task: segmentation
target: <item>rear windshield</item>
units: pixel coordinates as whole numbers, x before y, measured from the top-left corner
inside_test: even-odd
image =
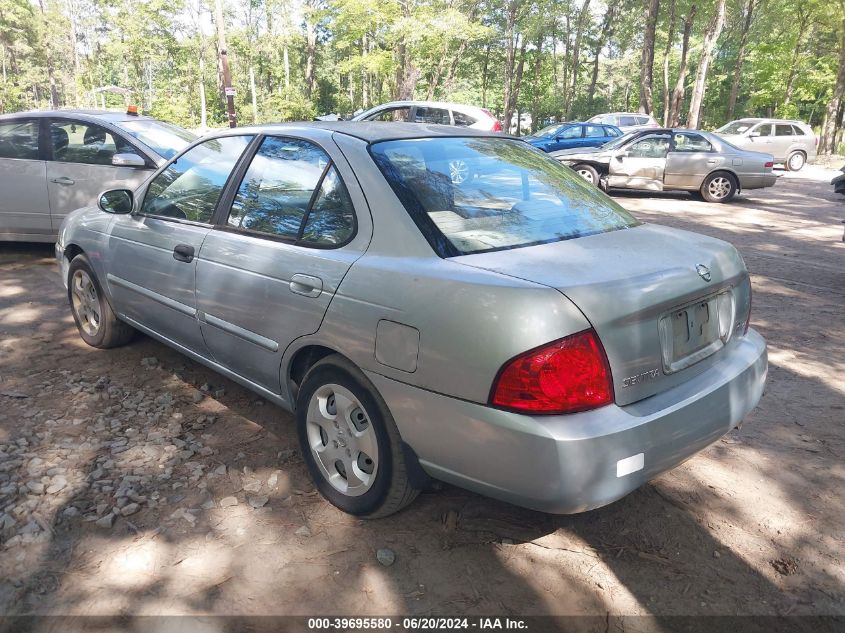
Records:
[[[198,138],[195,134],[177,126],[160,121],[147,119],[115,122],[117,126],[152,149],[165,159],[170,159],[191,143]]]
[[[445,257],[521,247],[576,238],[635,226],[638,222],[620,206],[560,163],[520,140],[483,137],[467,138],[431,138],[379,142],[370,147],[376,163],[418,226],[440,256]]]

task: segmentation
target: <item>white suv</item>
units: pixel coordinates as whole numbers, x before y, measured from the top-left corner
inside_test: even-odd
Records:
[[[818,139],[808,124],[795,120],[749,118],[732,121],[714,132],[734,145],[744,149],[773,154],[775,163],[782,163],[787,171],[799,171],[808,161],[812,161],[816,156]]]
[[[353,117],[352,121],[398,121],[449,125],[472,128],[486,131],[501,132],[503,128],[501,122],[487,109],[468,105],[452,103],[428,101],[395,101],[376,106]]]
[[[652,116],[640,113],[616,112],[596,115],[587,120],[587,123],[597,123],[607,125],[614,125],[626,133],[635,130],[654,128],[659,128],[660,126]]]

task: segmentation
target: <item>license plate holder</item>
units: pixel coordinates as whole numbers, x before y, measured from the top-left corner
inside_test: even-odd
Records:
[[[673,373],[691,365],[707,357],[724,345],[720,335],[717,295],[712,295],[675,309],[664,315],[660,320],[660,332],[664,369],[665,373]]]

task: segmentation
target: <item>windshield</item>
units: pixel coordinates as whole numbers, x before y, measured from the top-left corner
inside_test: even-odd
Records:
[[[632,138],[641,133],[638,131],[633,131],[624,134],[608,142],[601,146],[602,149],[614,149],[623,145],[633,139]]]
[[[556,123],[558,124],[552,124],[530,135],[530,136],[535,137],[551,137],[555,135],[558,130],[564,127],[564,124]]]
[[[371,153],[388,182],[436,252],[443,257],[513,248],[571,239],[635,226],[638,222],[620,206],[560,163],[521,141],[487,137],[431,138],[380,142],[371,146]]]
[[[757,121],[734,121],[716,130],[718,134],[733,135],[742,134],[751,128]]]
[[[192,142],[198,138],[196,135],[180,127],[157,120],[140,119],[138,120],[122,121],[114,123],[120,128],[136,139],[148,146],[165,159],[170,159]]]

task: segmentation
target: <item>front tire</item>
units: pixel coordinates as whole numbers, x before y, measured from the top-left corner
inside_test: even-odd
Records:
[[[706,177],[700,191],[701,195],[707,202],[714,203],[726,203],[733,199],[737,192],[738,187],[736,180],[731,174],[723,172],[717,172],[711,174]]]
[[[806,163],[806,157],[802,151],[793,151],[787,158],[784,165],[786,170],[794,172],[800,171]]]
[[[316,363],[304,377],[297,399],[297,430],[302,454],[311,476],[323,497],[344,512],[368,518],[381,518],[399,511],[415,499],[420,490],[410,482],[408,465],[400,434],[390,412],[380,395],[363,373],[349,361],[340,355],[331,355]]]
[[[586,164],[578,164],[573,167],[573,169],[578,175],[589,183],[595,186],[599,186],[600,181],[598,171],[593,166]]]
[[[132,327],[117,318],[105,296],[97,278],[87,258],[80,254],[71,261],[68,271],[68,298],[75,323],[82,338],[88,345],[98,348],[109,348],[124,345],[132,339],[136,332]]]

